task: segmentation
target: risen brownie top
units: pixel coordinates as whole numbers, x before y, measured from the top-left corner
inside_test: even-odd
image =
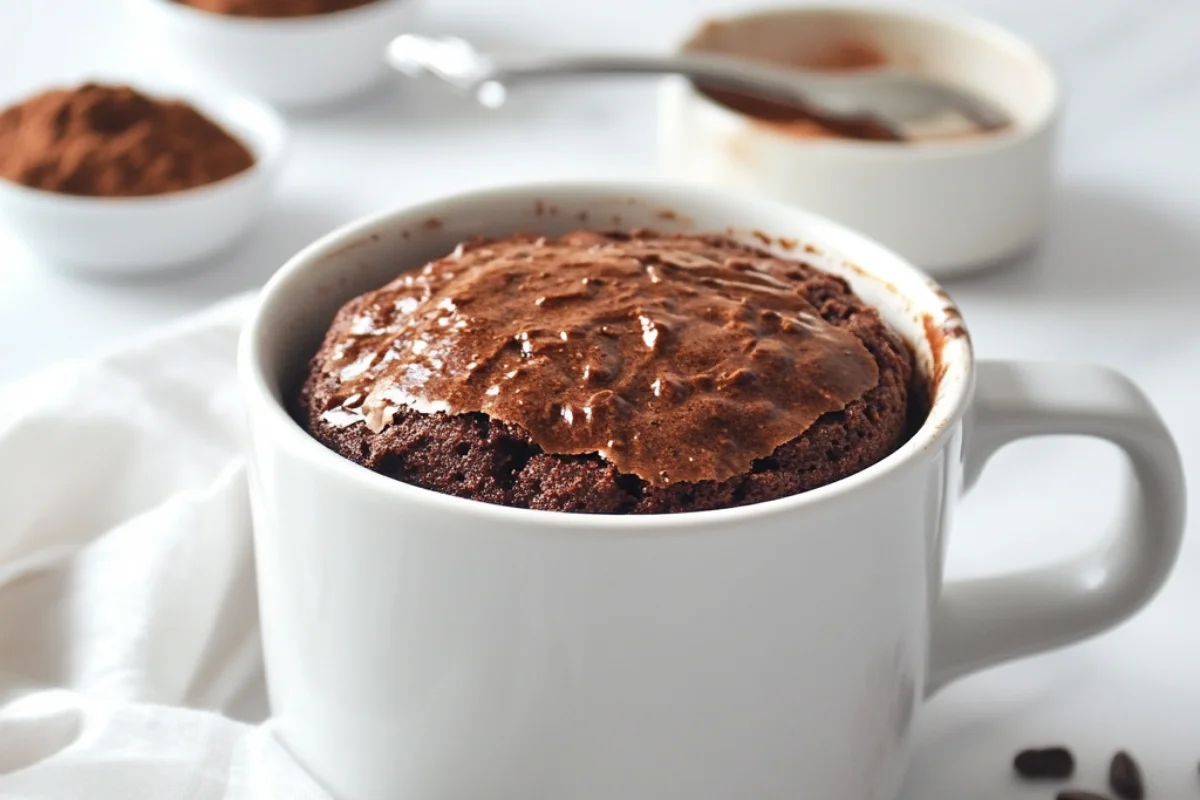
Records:
[[[300,416],[313,435],[348,458],[390,476],[433,490],[495,503],[543,509],[608,513],[650,513],[727,507],[793,494],[852,474],[888,454],[905,438],[912,366],[908,349],[843,281],[806,264],[744,245],[728,237],[579,231],[554,239],[522,235],[463,243],[454,252],[347,303],[335,317],[301,392]]]

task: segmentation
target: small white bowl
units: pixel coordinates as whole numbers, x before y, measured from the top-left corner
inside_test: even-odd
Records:
[[[29,187],[0,178],[0,223],[9,226],[26,245],[55,265],[71,271],[116,277],[161,272],[189,266],[228,247],[258,221],[267,204],[286,149],[286,123],[268,106],[252,99],[230,96],[209,96],[195,92],[147,87],[139,83],[137,87],[156,97],[184,99],[246,144],[256,159],[249,169],[213,184],[167,194],[116,198],[68,195]]]
[[[1048,219],[1061,100],[1056,72],[1033,47],[998,26],[956,13],[883,7],[813,5],[770,10],[720,20],[739,36],[733,47],[747,55],[773,59],[785,54],[810,62],[825,60],[841,47],[865,44],[877,50],[887,62],[933,75],[990,97],[1016,117],[1013,128],[990,135],[899,143],[801,137],[735,112],[705,97],[684,80],[666,80],[660,99],[660,161],[668,177],[753,191],[831,217],[881,242],[934,275],[953,276],[1005,261],[1031,247],[1040,237]],[[680,48],[695,49],[698,30]]]
[[[364,92],[388,74],[384,54],[387,43],[398,34],[409,31],[417,0],[380,0],[344,11],[293,18],[252,18],[207,12],[172,0],[127,0],[127,7],[169,55],[181,58],[189,67],[223,83],[262,98],[275,105],[294,108],[319,105]]]

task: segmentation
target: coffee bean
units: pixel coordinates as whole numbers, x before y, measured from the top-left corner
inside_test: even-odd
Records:
[[[1110,800],[1105,795],[1083,790],[1066,790],[1056,794],[1056,800]]]
[[[1109,770],[1109,784],[1112,789],[1121,800],[1144,800],[1144,786],[1139,766],[1127,752],[1119,751],[1112,759]]]
[[[1066,747],[1050,747],[1037,749],[1027,749],[1020,752],[1014,757],[1013,767],[1020,776],[1027,779],[1065,779],[1073,774],[1075,765],[1073,755]]]

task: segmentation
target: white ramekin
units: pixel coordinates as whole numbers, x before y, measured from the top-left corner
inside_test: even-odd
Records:
[[[757,12],[718,21],[745,34],[745,55],[774,58],[781,54],[819,59],[843,43],[866,43],[878,50],[889,63],[933,75],[991,97],[1017,118],[1012,129],[990,135],[897,144],[829,138],[804,138],[735,112],[703,96],[685,80],[665,81],[660,104],[660,155],[668,177],[748,190],[829,216],[882,242],[935,276],[951,276],[1004,261],[1031,247],[1041,236],[1048,218],[1061,99],[1056,72],[1034,48],[999,26],[955,13],[887,7],[813,5]],[[687,50],[697,41],[698,31],[680,46]]]
[[[280,106],[297,107],[320,105],[365,91],[387,74],[384,52],[387,42],[409,28],[418,0],[381,0],[340,12],[293,18],[254,18],[230,16],[204,11],[170,0],[126,0],[130,15],[171,55],[201,74]]]
[[[287,132],[285,123],[269,106],[250,98],[148,87],[146,91],[157,97],[182,97],[242,141],[252,152],[256,161],[249,169],[213,184],[162,195],[122,198],[78,196],[41,190],[0,179],[0,223],[9,226],[20,240],[52,265],[72,271],[117,277],[185,268],[229,246],[258,221],[266,207],[286,150]]]

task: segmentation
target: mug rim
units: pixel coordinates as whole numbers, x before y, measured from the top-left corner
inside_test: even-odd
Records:
[[[287,260],[264,285],[241,332],[238,347],[238,378],[244,407],[260,410],[268,440],[333,478],[356,482],[374,492],[408,502],[437,506],[442,513],[467,518],[500,520],[534,529],[643,533],[666,532],[751,522],[766,516],[791,513],[831,501],[876,482],[911,463],[936,454],[964,414],[973,388],[975,370],[972,343],[957,307],[938,283],[906,260],[866,236],[812,212],[755,195],[722,189],[664,181],[566,181],[508,183],[494,187],[461,191],[371,214],[326,233]],[[447,207],[466,200],[512,203],[516,199],[553,201],[556,192],[584,193],[599,199],[615,196],[652,197],[674,190],[713,204],[753,208],[795,218],[799,227],[816,225],[826,230],[825,237],[851,243],[856,251],[865,251],[874,259],[887,260],[913,284],[923,286],[930,296],[914,304],[913,293],[905,293],[856,259],[853,271],[882,284],[901,301],[924,311],[927,338],[935,336],[940,342],[928,342],[938,364],[931,380],[930,410],[917,430],[898,448],[866,468],[828,484],[793,495],[736,507],[660,514],[593,514],[512,507],[441,493],[377,473],[328,448],[303,428],[291,415],[272,387],[263,364],[267,333],[265,318],[304,284],[305,273],[372,236],[381,227],[419,226],[423,220],[445,216]],[[676,203],[682,214],[687,214],[686,203]]]

